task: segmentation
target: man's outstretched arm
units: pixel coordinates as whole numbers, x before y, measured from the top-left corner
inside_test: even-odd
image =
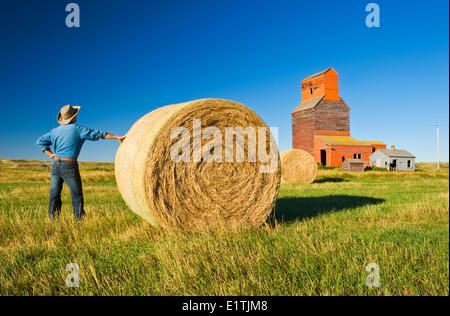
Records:
[[[104,138],[107,139],[116,139],[121,143],[122,143],[126,136],[120,136],[108,133],[107,133]]]
[[[107,132],[93,129],[90,129],[86,127],[80,126],[82,130],[80,136],[83,139],[92,141],[96,141],[100,139],[117,139],[121,144],[125,137],[126,136],[120,136],[108,133]]]

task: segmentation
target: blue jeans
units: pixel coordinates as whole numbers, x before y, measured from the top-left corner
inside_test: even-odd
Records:
[[[52,221],[60,214],[62,205],[61,198],[61,193],[64,181],[68,187],[72,197],[73,213],[76,219],[81,219],[85,214],[81,179],[77,162],[72,162],[57,160],[52,163],[51,170],[51,185],[49,207],[49,216]]]

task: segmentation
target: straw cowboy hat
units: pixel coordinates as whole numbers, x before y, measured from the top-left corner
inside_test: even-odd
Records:
[[[57,116],[57,120],[59,124],[64,125],[71,123],[72,121],[79,112],[81,107],[77,106],[65,105],[64,108],[63,106]]]

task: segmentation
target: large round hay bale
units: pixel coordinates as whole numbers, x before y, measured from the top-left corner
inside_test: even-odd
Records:
[[[315,161],[313,156],[307,152],[303,150],[297,149],[292,149],[281,152],[280,157],[281,161],[281,165],[282,183],[300,183],[307,184],[312,183],[315,179],[317,175],[317,165]]]
[[[172,227],[191,229],[201,229],[219,226],[233,227],[240,226],[257,226],[262,224],[273,209],[279,188],[281,174],[278,149],[272,135],[264,122],[255,112],[243,105],[232,101],[217,99],[203,99],[184,103],[171,105],[154,110],[143,117],[132,126],[117,153],[115,163],[115,174],[120,193],[131,210],[155,226]],[[252,135],[252,129],[256,134],[258,143],[254,145],[254,137],[239,137],[229,132],[239,131],[238,127]]]

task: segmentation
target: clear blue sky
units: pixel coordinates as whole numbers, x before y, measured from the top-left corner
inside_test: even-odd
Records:
[[[417,156],[417,161],[436,161],[436,123],[441,125],[441,161],[449,161],[449,39],[448,0],[311,1],[187,0],[182,1],[78,0],[81,12],[81,28],[65,27],[65,5],[72,1],[0,0],[0,158],[19,158],[46,159],[35,144],[38,136],[57,126],[56,115],[62,105],[69,104],[83,106],[78,119],[81,124],[119,134],[125,134],[133,123],[143,115],[160,106],[201,98],[211,97],[235,100],[252,108],[271,126],[279,126],[279,146],[282,151],[291,147],[291,112],[300,101],[300,80],[311,74],[332,66],[340,75],[340,95],[351,108],[351,136],[363,140],[379,140],[408,150]],[[117,141],[86,142],[79,159],[85,161],[114,161]],[[381,10],[381,28],[368,28],[365,24],[365,5],[370,2],[378,3]]]

